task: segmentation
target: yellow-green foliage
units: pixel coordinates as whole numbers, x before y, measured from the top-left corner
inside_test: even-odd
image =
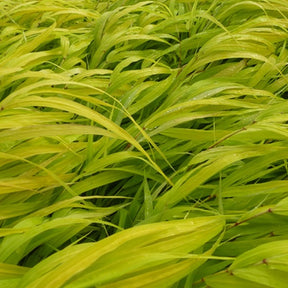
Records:
[[[0,8],[0,288],[21,288],[101,288],[187,288],[194,287],[231,288],[286,288],[288,276],[288,183],[287,178],[288,138],[288,69],[288,6],[286,0],[210,0],[108,1],[86,0],[1,0]]]

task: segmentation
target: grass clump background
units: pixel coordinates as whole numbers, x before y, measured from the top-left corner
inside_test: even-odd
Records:
[[[288,143],[288,46],[288,6],[285,0],[226,1],[210,0],[133,1],[51,0],[40,1],[2,0],[0,4],[0,271],[0,288],[44,287],[59,288],[104,288],[149,287],[276,288],[287,287],[288,267],[288,187],[287,173]]]

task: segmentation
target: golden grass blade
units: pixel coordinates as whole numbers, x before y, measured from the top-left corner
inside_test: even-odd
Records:
[[[143,252],[147,255],[153,254],[149,257],[145,257],[146,261],[151,262],[155,262],[156,267],[161,263],[166,262],[170,265],[170,257],[157,256],[159,252],[177,251],[182,253],[190,251],[199,247],[222,230],[224,222],[222,217],[205,217],[203,218],[196,218],[188,220],[184,220],[151,224],[151,225],[140,226],[118,233],[84,249],[79,246],[82,251],[76,254],[74,258],[69,258],[68,262],[64,262],[55,270],[48,271],[44,266],[35,267],[41,275],[45,270],[48,272],[37,280],[30,284],[23,282],[23,287],[40,287],[44,282],[49,283],[47,287],[60,287],[74,275],[85,271],[90,266],[94,270],[93,275],[100,275],[92,280],[94,284],[112,282],[110,287],[114,287],[112,283],[120,276],[130,273],[135,269],[135,273],[140,267],[147,268],[141,256]],[[175,268],[173,281],[183,277],[183,269],[191,269],[195,261],[185,261],[179,268]],[[129,265],[113,267],[113,261],[111,265],[111,256],[114,260],[118,258],[120,262],[124,261]],[[56,254],[50,259],[50,265],[56,265]],[[128,264],[125,257],[134,258],[135,264]],[[126,250],[127,245],[136,252],[132,253]],[[134,282],[139,283],[138,279],[131,278],[128,282]],[[198,237],[191,242],[191,233]],[[200,231],[200,229],[209,233],[204,236]],[[114,272],[114,277],[111,277],[111,268]],[[175,224],[177,227],[177,232],[175,235]],[[104,271],[100,273],[96,273],[97,270]],[[168,243],[163,246],[163,241]],[[166,275],[159,278],[165,279]],[[185,240],[183,244],[180,239]],[[142,277],[146,276],[145,271]],[[157,246],[161,250],[156,250]],[[141,274],[139,270],[139,278]],[[149,280],[153,282],[153,278]],[[136,256],[139,252],[139,257]]]

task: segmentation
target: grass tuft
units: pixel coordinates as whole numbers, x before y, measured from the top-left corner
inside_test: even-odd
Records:
[[[69,288],[112,287],[196,288],[265,287],[286,287],[288,260],[286,255],[288,235],[287,147],[288,77],[288,8],[285,0],[220,1],[216,0],[174,1],[126,1],[60,0],[40,1],[1,0],[0,8],[0,286],[10,288],[65,287]]]

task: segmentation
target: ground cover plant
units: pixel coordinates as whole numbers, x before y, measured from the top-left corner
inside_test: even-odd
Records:
[[[32,1],[2,0],[0,6],[0,287],[102,288],[147,287],[279,288],[287,286],[288,268],[288,187],[287,173],[288,143],[288,69],[288,2],[283,0],[226,1],[210,0],[115,1],[69,0]]]

